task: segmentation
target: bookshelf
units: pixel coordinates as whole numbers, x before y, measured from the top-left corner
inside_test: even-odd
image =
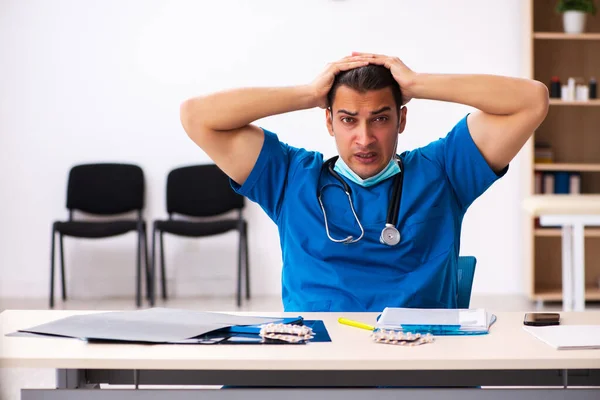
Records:
[[[528,200],[545,199],[535,189],[535,175],[542,173],[580,173],[580,194],[570,194],[554,195],[559,201],[573,199],[573,213],[577,212],[579,200],[600,195],[600,99],[591,99],[587,101],[567,101],[551,98],[547,117],[534,134],[532,140],[528,143],[524,173]],[[592,76],[600,81],[600,15],[587,16],[586,32],[581,34],[567,34],[563,32],[562,16],[554,12],[556,1],[540,0],[530,0],[527,10],[529,14],[526,43],[530,77],[550,85],[552,76],[558,76],[563,86],[569,77],[581,77],[587,83]],[[538,226],[536,218],[527,213],[525,224],[525,265],[530,299],[540,301],[562,301],[561,246],[561,229]],[[585,228],[585,263],[586,301],[600,301],[600,228]],[[553,162],[535,162],[535,143],[551,146]]]
[[[560,40],[600,40],[600,33],[591,33],[573,34],[569,34],[561,32],[533,32],[533,39]]]
[[[560,228],[535,228],[535,236],[540,237],[554,237],[561,238],[561,232]],[[584,232],[586,238],[591,237],[600,238],[600,228],[586,228]]]
[[[536,163],[533,168],[537,171],[562,171],[585,172],[600,172],[600,163]]]
[[[600,107],[600,101],[599,99],[595,99],[586,101],[563,101],[559,99],[550,99],[550,106],[580,106],[578,107],[593,106]]]
[[[562,291],[560,287],[549,287],[545,288],[540,286],[536,295],[536,300],[545,301],[560,301],[562,298]],[[593,287],[586,287],[585,296],[587,301],[600,301],[600,289]]]

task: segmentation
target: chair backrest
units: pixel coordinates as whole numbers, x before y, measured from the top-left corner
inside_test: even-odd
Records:
[[[472,256],[461,256],[458,260],[458,286],[457,307],[463,309],[468,309],[470,304],[470,300],[474,275],[476,264],[476,258]]]
[[[170,214],[174,213],[196,217],[216,216],[235,209],[242,209],[245,203],[244,197],[238,194],[231,188],[229,177],[214,164],[205,164],[178,168],[171,171],[167,178],[167,212]]]
[[[102,163],[98,164],[84,164],[75,166],[70,170],[67,191],[67,209],[72,210],[78,210],[93,214],[106,215],[119,214],[136,210],[141,212],[144,206],[144,175],[142,170],[139,166],[130,164]]]

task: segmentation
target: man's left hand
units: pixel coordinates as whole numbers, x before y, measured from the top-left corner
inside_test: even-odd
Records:
[[[369,62],[370,63],[384,66],[389,69],[392,75],[399,85],[401,89],[403,97],[403,105],[409,102],[414,96],[414,91],[413,89],[417,73],[408,68],[398,57],[392,57],[384,55],[368,53],[353,52],[351,56],[358,56],[367,57]]]

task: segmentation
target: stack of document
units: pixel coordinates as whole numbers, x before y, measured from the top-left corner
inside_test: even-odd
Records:
[[[391,308],[387,307],[383,312],[378,320],[377,328],[382,329],[391,329],[419,333],[430,333],[436,335],[476,335],[487,334],[491,325],[495,322],[496,318],[493,314],[489,313],[484,309],[425,309]]]

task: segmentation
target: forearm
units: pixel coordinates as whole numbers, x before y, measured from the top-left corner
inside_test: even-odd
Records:
[[[234,130],[245,126],[261,118],[298,110],[311,108],[315,106],[315,97],[308,86],[297,86],[293,87],[271,88],[246,88],[230,90],[191,99],[182,104],[182,113],[189,124],[216,131]]]
[[[417,98],[446,101],[468,105],[489,114],[500,115],[510,115],[531,107],[544,107],[540,102],[540,92],[544,89],[542,84],[536,81],[524,79],[490,75],[459,75],[427,74],[416,74],[410,89],[416,99]]]

